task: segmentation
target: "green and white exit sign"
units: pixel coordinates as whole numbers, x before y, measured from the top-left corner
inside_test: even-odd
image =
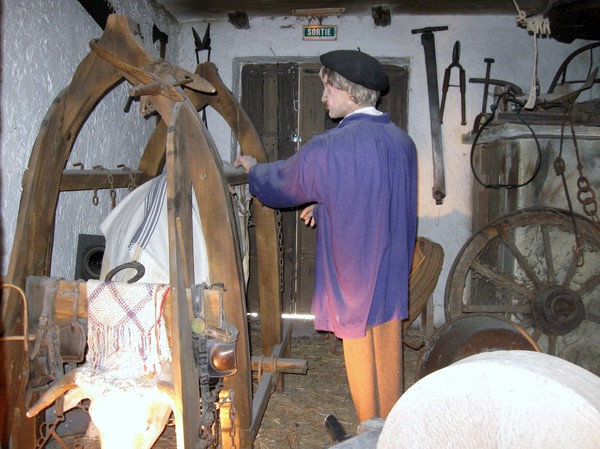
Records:
[[[303,40],[337,40],[337,25],[303,25]]]

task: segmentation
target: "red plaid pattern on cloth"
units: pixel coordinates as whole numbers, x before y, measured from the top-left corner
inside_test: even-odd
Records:
[[[161,284],[112,282],[89,280],[87,284],[88,314],[88,348],[87,361],[94,369],[103,370],[109,365],[116,364],[110,360],[126,360],[129,366],[126,368],[145,373],[157,372],[159,365],[172,362],[163,313],[166,299],[170,286]]]

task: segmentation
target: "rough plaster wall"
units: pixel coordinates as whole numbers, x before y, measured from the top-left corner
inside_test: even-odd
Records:
[[[2,265],[0,273],[6,273],[14,236],[21,191],[21,180],[42,120],[52,101],[69,83],[77,66],[89,52],[89,40],[102,36],[102,30],[76,0],[46,0],[42,1],[16,0],[2,0],[2,104],[0,157],[2,161],[1,172],[2,240]],[[82,162],[87,169],[99,164],[111,169],[122,163],[135,168],[155,122],[141,118],[135,103],[128,115],[123,110],[127,97],[128,83],[123,83],[105,97],[91,114],[77,139],[67,169],[74,162]],[[99,225],[110,210],[108,191],[99,192],[99,205],[95,207],[91,204],[92,192],[73,192],[61,194],[57,213],[52,270],[52,275],[69,279],[73,277],[78,233],[100,234]],[[154,9],[152,0],[112,1],[117,13],[128,16],[139,23],[144,45],[152,55],[158,56],[158,44],[152,44],[152,27],[153,23],[170,36],[169,45],[176,48],[178,25],[174,18],[160,9]],[[118,192],[119,199],[126,192]],[[170,59],[169,49],[165,58]]]
[[[435,33],[439,85],[441,90],[444,69],[450,64],[455,40],[461,41],[461,63],[466,71],[466,77],[485,77],[485,57],[496,59],[491,72],[493,78],[508,80],[528,91],[533,68],[533,38],[515,24],[515,17],[507,16],[393,16],[389,27],[376,27],[371,17],[326,17],[322,24],[338,26],[338,41],[302,41],[302,25],[310,23],[307,18],[250,18],[250,30],[238,30],[225,20],[210,20],[212,45],[211,61],[219,68],[220,76],[235,94],[240,95],[239,71],[243,62],[263,58],[292,61],[305,60],[334,49],[358,48],[375,56],[407,60],[409,67],[409,133],[417,144],[419,160],[419,234],[440,243],[445,250],[445,261],[434,296],[436,323],[443,322],[444,287],[451,265],[460,249],[471,233],[471,197],[472,177],[469,163],[470,145],[462,142],[464,135],[472,129],[474,117],[481,111],[483,86],[467,83],[466,104],[467,126],[460,126],[460,98],[458,88],[450,88],[447,97],[443,127],[445,152],[446,198],[442,205],[436,205],[432,195],[432,164],[430,128],[424,54],[419,34],[411,34],[412,29],[446,25],[450,30]],[[537,69],[542,93],[546,91],[561,62],[574,50],[588,42],[577,41],[568,45],[547,38],[538,40],[539,60]],[[202,37],[208,22],[203,20],[182,23],[179,58],[180,66],[190,68],[195,65],[195,58],[192,25]],[[209,113],[208,124],[223,158],[230,161],[233,156],[230,131],[220,119]],[[457,84],[456,68],[451,83]],[[201,62],[207,58],[204,51],[200,56]]]

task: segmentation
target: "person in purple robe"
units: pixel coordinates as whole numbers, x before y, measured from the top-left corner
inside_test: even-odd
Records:
[[[299,217],[307,224],[317,228],[314,295],[312,305],[315,329],[332,332],[343,341],[344,358],[352,397],[360,423],[374,417],[385,418],[403,391],[402,345],[402,321],[408,317],[409,280],[417,229],[417,162],[415,145],[407,133],[391,122],[388,114],[375,109],[381,93],[388,88],[388,79],[381,64],[369,54],[353,50],[337,50],[322,54],[320,75],[324,86],[322,98],[331,119],[342,119],[337,127],[313,138],[289,159],[260,164],[251,156],[239,156],[233,164],[247,171],[250,193],[265,205],[274,208],[305,206]]]

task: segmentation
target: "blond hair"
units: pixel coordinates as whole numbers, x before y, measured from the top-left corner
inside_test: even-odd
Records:
[[[342,90],[348,93],[354,102],[362,106],[375,106],[380,97],[380,92],[368,88],[350,81],[335,71],[322,65],[319,74],[322,80],[327,79],[327,82],[337,89]]]

